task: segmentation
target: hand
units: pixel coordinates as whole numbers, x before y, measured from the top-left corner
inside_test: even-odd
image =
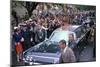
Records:
[[[30,40],[32,43],[33,39],[33,38],[31,38]]]
[[[25,41],[24,40],[23,36],[21,39],[21,42]]]

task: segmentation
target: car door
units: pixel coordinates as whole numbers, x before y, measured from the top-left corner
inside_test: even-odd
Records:
[[[84,26],[81,26],[75,30],[77,41],[77,47],[81,49],[83,49],[86,41],[86,30]]]

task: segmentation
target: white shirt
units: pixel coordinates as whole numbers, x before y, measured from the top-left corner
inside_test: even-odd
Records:
[[[63,53],[65,53],[68,47],[65,47],[63,51]]]

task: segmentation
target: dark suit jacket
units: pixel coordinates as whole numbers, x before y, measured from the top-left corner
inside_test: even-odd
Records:
[[[66,51],[61,53],[60,63],[61,62],[62,63],[66,63],[75,62],[76,60],[74,53],[71,48],[67,48]]]

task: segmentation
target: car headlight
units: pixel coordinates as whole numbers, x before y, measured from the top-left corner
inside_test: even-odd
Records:
[[[23,58],[23,61],[25,61],[25,58]]]
[[[29,56],[28,57],[27,55],[26,60],[29,60]]]
[[[32,57],[31,58],[30,56],[29,61],[32,61]]]
[[[23,61],[26,62],[27,62],[27,58],[23,57]]]
[[[31,56],[27,56],[26,59],[28,61],[32,61],[32,57]]]

